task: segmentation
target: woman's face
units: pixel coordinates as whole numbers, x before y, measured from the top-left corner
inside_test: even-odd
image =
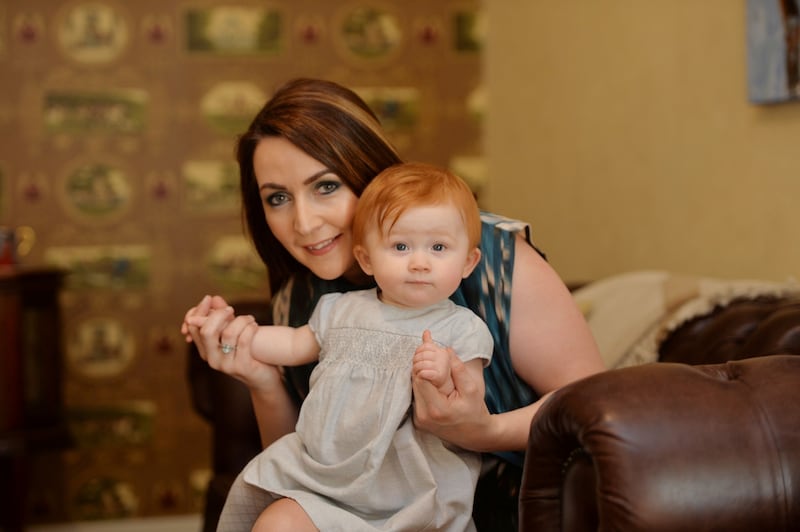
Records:
[[[256,147],[253,158],[255,174],[264,208],[266,222],[277,239],[296,260],[308,268],[320,278],[330,280],[344,275],[347,279],[357,282],[365,280],[365,275],[358,266],[353,256],[351,226],[358,198],[342,179],[316,160],[282,137],[264,137]]]

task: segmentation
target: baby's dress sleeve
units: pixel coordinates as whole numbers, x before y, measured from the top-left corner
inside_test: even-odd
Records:
[[[343,294],[341,293],[330,293],[322,296],[313,311],[308,323],[317,340],[318,345],[323,345],[323,339],[331,322],[332,316],[336,303]],[[324,353],[320,353],[321,358]]]
[[[461,321],[463,325],[458,334],[454,335],[454,340],[451,346],[462,361],[465,362],[476,358],[480,358],[484,361],[483,366],[486,367],[490,364],[494,347],[494,340],[485,322],[472,312],[466,309],[461,309],[463,315]]]

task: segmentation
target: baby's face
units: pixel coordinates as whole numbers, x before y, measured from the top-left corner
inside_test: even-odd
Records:
[[[448,298],[458,287],[462,279],[470,274],[475,264],[474,254],[479,253],[469,242],[460,212],[454,205],[433,205],[410,208],[400,215],[391,228],[383,227],[381,232],[376,226],[368,231],[364,244],[369,260],[371,272],[381,290],[381,298],[385,303],[403,307],[424,307]]]

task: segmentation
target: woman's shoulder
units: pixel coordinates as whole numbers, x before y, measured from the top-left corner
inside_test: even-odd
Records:
[[[531,235],[531,227],[529,223],[494,213],[481,211],[482,228],[481,247],[484,257],[484,262],[493,261],[500,259],[513,260],[513,256],[517,237],[521,237],[541,258],[546,258],[545,254],[536,246]]]
[[[477,266],[468,277],[464,279],[456,292],[450,298],[456,303],[472,310],[488,323],[496,320],[493,316],[507,315],[510,305],[510,292],[516,244],[519,235],[532,246],[529,236],[529,225],[524,222],[488,212],[481,212],[482,232],[480,244],[481,258]]]
[[[481,211],[480,216],[484,229],[489,228],[494,228],[498,230],[514,233],[518,233],[523,232],[528,238],[530,231],[530,225],[526,222],[501,215],[484,211]]]
[[[529,244],[533,245],[531,238],[530,225],[526,222],[503,216],[498,214],[481,211],[481,218],[482,226],[481,247],[484,251],[489,246],[513,247],[517,236],[521,236]]]

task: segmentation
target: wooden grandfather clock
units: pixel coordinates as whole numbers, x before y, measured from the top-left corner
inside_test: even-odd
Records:
[[[64,274],[59,270],[23,268],[18,266],[2,265],[0,271],[0,530],[23,530],[26,498],[27,464],[30,455],[36,451],[64,447],[69,441],[63,411],[62,341],[59,296]]]

